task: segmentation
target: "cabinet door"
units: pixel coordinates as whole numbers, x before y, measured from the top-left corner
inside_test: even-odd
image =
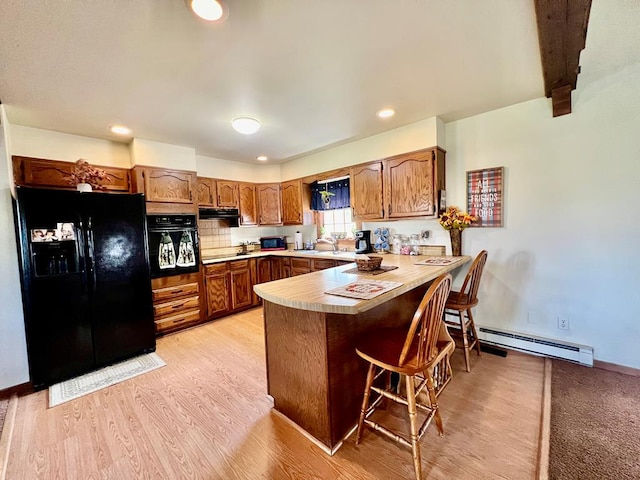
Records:
[[[192,203],[192,192],[195,175],[189,172],[168,170],[150,169],[145,168],[142,173],[144,180],[144,193],[148,202]]]
[[[272,280],[272,276],[271,267],[272,263],[269,257],[257,258],[257,283],[263,283],[268,282]]]
[[[251,272],[247,262],[230,262],[231,278],[231,298],[232,302],[231,306],[232,310],[236,310],[242,308],[250,306],[253,304],[253,296]],[[242,265],[235,265],[237,264],[244,264]]]
[[[217,206],[221,208],[238,208],[238,182],[219,180],[216,182],[217,194]]]
[[[257,188],[258,194],[259,224],[262,225],[282,225],[281,202],[281,197],[280,184],[259,184]]]
[[[273,257],[270,262],[271,266],[271,280],[278,280],[284,278],[283,269],[283,265],[282,258],[277,257]]]
[[[281,183],[282,191],[282,221],[284,225],[298,225],[303,224],[303,212],[302,189],[302,185],[300,180],[294,180],[292,181]]]
[[[400,155],[386,159],[386,202],[388,206],[387,218],[402,218],[420,216],[435,216],[434,170],[435,162],[435,149],[429,149]]]
[[[363,219],[380,219],[385,218],[384,214],[383,183],[383,167],[382,162],[375,162],[371,163],[350,168],[350,201],[354,218]]]
[[[75,163],[28,157],[12,156],[13,163],[14,177],[16,185],[21,185],[41,187],[49,187],[75,189],[75,184],[70,184],[68,180],[74,169]],[[127,192],[131,191],[130,170],[128,169],[114,167],[96,166],[105,171],[107,175],[105,179],[98,182],[102,190],[121,192]]]
[[[244,226],[254,225],[254,226],[258,224],[256,199],[256,188],[255,184],[245,183],[239,183],[239,202],[240,224]]]
[[[209,178],[197,177],[196,192],[196,201],[200,207],[201,206],[216,207],[217,194],[216,193],[216,183],[214,179]]]
[[[230,308],[229,281],[229,275],[227,271],[205,276],[205,280],[207,305],[207,316],[210,317],[217,316],[229,312]]]

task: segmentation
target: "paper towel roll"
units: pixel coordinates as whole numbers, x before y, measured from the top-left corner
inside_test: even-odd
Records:
[[[303,248],[303,240],[302,235],[299,231],[295,233],[294,245],[294,249],[297,250],[302,250]]]

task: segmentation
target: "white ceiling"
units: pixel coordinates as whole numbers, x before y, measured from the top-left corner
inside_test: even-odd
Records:
[[[120,141],[106,129],[117,122],[132,127],[134,137],[195,148],[198,155],[252,163],[257,155],[265,154],[274,162],[283,162],[303,154],[372,135],[434,116],[450,121],[543,96],[544,91],[533,0],[228,0],[229,18],[221,25],[211,25],[195,18],[183,0],[1,0],[0,5],[0,99],[5,106],[10,123],[63,132]],[[638,53],[640,14],[637,0],[593,0],[586,51],[596,52],[590,62],[601,66],[585,74],[597,77],[627,64]],[[252,137],[239,134],[230,127],[231,118],[242,115],[254,116],[262,121],[262,129]],[[394,118],[380,121],[374,112],[389,105],[398,112]],[[578,90],[587,66],[583,64]]]

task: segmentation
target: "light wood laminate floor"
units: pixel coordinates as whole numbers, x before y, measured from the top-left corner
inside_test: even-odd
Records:
[[[48,410],[46,389],[19,399],[6,475],[6,479],[227,479],[413,479],[411,452],[369,430],[358,447],[351,436],[333,457],[327,455],[272,410],[267,392],[261,307],[158,340],[157,352],[168,366]],[[463,355],[457,350],[453,358],[454,378],[440,398],[446,437],[439,437],[433,425],[421,440],[424,477],[442,479],[531,479],[535,477],[541,410],[544,363],[541,358],[510,352],[506,358],[485,354],[479,358],[472,354],[472,373],[465,373]],[[392,421],[399,421],[401,411],[394,406],[384,413]]]

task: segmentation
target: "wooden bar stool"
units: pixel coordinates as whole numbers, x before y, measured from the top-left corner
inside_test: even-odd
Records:
[[[449,358],[456,347],[442,320],[445,302],[450,291],[452,279],[448,273],[435,279],[418,306],[409,327],[378,329],[365,336],[356,348],[357,354],[370,363],[357,430],[356,444],[360,443],[365,425],[412,449],[416,479],[422,479],[421,460],[419,441],[433,418],[441,436],[445,434],[436,398],[450,380],[452,375]],[[384,399],[389,399],[407,406],[410,426],[410,439],[392,431],[369,418],[382,403]],[[406,396],[401,395],[391,388],[389,378],[392,371],[400,374],[401,382],[404,377],[406,388]],[[418,428],[417,408],[427,413],[426,418]],[[427,403],[421,403],[417,397],[427,387]],[[374,381],[381,376],[385,381],[384,387],[374,386]],[[371,390],[379,395],[370,405]]]
[[[445,315],[444,319],[447,326],[451,327],[450,332],[455,335],[459,329],[464,351],[466,370],[470,372],[470,364],[469,351],[475,347],[479,356],[481,354],[480,345],[471,309],[478,304],[477,294],[481,278],[488,254],[485,249],[478,254],[470,268],[465,278],[464,282],[460,291],[451,291],[447,300],[445,307]],[[447,320],[447,315],[459,317],[456,321],[451,320]]]

